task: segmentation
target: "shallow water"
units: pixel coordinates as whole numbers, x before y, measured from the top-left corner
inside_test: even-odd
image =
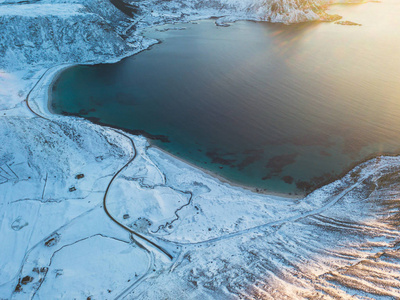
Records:
[[[90,66],[77,66],[64,71],[53,86],[52,101],[54,112],[78,115],[102,123],[153,136],[154,144],[199,166],[240,184],[281,193],[302,193],[337,176],[358,162],[378,153],[399,153],[400,145],[400,22],[396,12],[400,11],[400,4],[394,0],[360,5],[333,6],[331,13],[338,13],[363,26],[343,26],[330,23],[311,23],[291,26],[251,22],[238,22],[229,27],[217,27],[212,20],[174,26],[164,26],[146,31],[147,36],[159,39],[163,42],[146,51],[115,64]],[[184,26],[185,30],[162,30]]]

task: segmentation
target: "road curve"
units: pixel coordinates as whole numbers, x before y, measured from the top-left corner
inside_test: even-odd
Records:
[[[131,143],[134,153],[134,154],[128,162],[120,169],[114,174],[107,187],[103,198],[103,207],[105,212],[111,220],[112,220],[118,225],[131,233],[136,236],[144,240],[160,251],[164,254],[172,261],[173,257],[167,250],[160,246],[155,243],[146,237],[134,231],[130,228],[119,222],[112,216],[108,210],[107,205],[107,196],[110,188],[113,182],[120,173],[136,158],[137,154],[136,146],[135,145],[132,139],[127,135],[123,133],[113,129],[111,129],[115,132],[129,139]]]
[[[112,129],[115,132],[129,139],[131,143],[134,154],[133,155],[126,164],[115,173],[108,184],[103,198],[103,208],[107,216],[115,223],[119,226],[132,234],[137,237],[145,241],[165,255],[172,261],[174,257],[165,249],[141,234],[136,232],[118,221],[111,215],[107,208],[107,199],[108,193],[112,184],[119,174],[136,158],[137,154],[136,146],[131,138],[127,135],[122,132]],[[48,71],[53,68],[49,68],[44,72],[29,92],[24,100],[28,108],[32,113],[38,117],[46,120],[50,122],[55,122],[41,115],[32,109],[29,103],[29,98],[32,92],[48,72]],[[146,245],[141,245],[144,247]]]

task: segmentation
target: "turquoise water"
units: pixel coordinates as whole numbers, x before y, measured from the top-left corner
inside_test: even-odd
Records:
[[[343,26],[330,23],[311,23],[291,26],[252,22],[238,22],[229,27],[217,27],[211,20],[181,25],[185,30],[163,30],[175,26],[165,26],[146,31],[146,35],[158,39],[163,42],[146,51],[115,64],[73,67],[63,72],[53,86],[52,105],[56,113],[78,115],[94,121],[145,135],[152,138],[152,143],[188,161],[239,184],[280,193],[302,194],[334,178],[358,162],[378,153],[400,153],[400,37],[399,22],[395,13],[400,7],[396,1],[351,6],[335,6],[332,13],[339,13],[364,26]]]

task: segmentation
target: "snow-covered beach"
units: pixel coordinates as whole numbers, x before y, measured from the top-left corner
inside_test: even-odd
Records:
[[[51,0],[38,4],[0,3],[0,20],[3,30],[0,46],[0,138],[0,299],[42,298],[47,299],[117,299],[206,298],[210,299],[255,298],[294,299],[315,297],[330,298],[388,298],[400,296],[398,288],[399,254],[398,202],[400,159],[396,157],[378,157],[362,164],[340,179],[319,189],[303,199],[292,199],[269,195],[260,195],[225,183],[150,146],[146,139],[94,124],[79,118],[53,115],[48,110],[48,89],[57,73],[62,69],[76,63],[112,62],[147,48],[156,41],[142,39],[139,31],[126,40],[120,34],[132,29],[130,20],[108,2],[98,1],[55,3]],[[190,5],[171,1],[168,5],[143,3],[143,18],[135,25],[143,28],[152,24],[194,20],[210,16],[246,13],[242,18],[255,19],[256,15],[248,16],[249,1],[228,4],[232,6],[222,11],[218,3],[203,8],[201,2]],[[274,21],[285,22],[316,19],[315,12],[294,9],[292,14],[277,15]],[[285,9],[292,6],[291,1],[270,1],[281,6]],[[112,218],[106,216],[104,204]],[[57,44],[61,35],[64,43]],[[150,243],[139,236],[149,238]]]

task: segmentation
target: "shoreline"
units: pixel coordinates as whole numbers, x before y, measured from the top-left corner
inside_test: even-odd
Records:
[[[81,118],[98,125],[121,130],[128,133],[145,137],[150,146],[192,167],[203,172],[220,181],[233,187],[238,187],[251,192],[263,195],[269,195],[294,199],[302,199],[317,190],[333,182],[342,178],[347,174],[360,165],[370,160],[378,157],[387,156],[395,157],[400,155],[400,152],[386,152],[374,153],[366,157],[351,164],[338,174],[317,184],[305,192],[298,192],[295,194],[276,192],[262,188],[241,184],[228,179],[210,170],[204,168],[175,155],[153,144],[151,135],[146,135],[146,133],[127,129],[103,123],[99,121],[81,116],[75,115],[75,117]],[[103,62],[84,63],[70,64],[59,68],[54,72],[50,72],[51,80],[49,80],[46,105],[47,109],[46,113],[59,116],[61,116],[52,110],[52,89],[62,72],[74,66],[86,66],[121,62],[125,59],[133,56],[147,50],[151,50],[152,46],[162,43],[162,41],[159,40],[150,44],[145,48],[112,60]],[[148,27],[141,30],[142,34],[151,27]],[[65,117],[70,115],[61,115]],[[164,24],[161,26],[168,25],[169,24]],[[146,36],[147,39],[151,37]],[[154,41],[155,39],[151,38]]]
[[[0,73],[0,84],[5,82],[0,104],[4,113],[1,135],[4,142],[0,177],[4,223],[2,230],[4,250],[0,264],[4,271],[0,294],[10,298],[27,296],[56,298],[61,294],[69,298],[138,298],[149,299],[186,297],[190,298],[285,297],[307,298],[311,296],[349,299],[355,296],[397,297],[395,268],[400,268],[400,227],[398,220],[400,181],[400,143],[395,139],[397,122],[389,119],[384,131],[379,131],[379,126],[369,127],[381,134],[377,140],[389,141],[388,151],[379,143],[358,143],[358,139],[345,135],[350,147],[323,127],[318,128],[332,140],[328,143],[322,138],[313,143],[289,127],[292,137],[286,141],[303,147],[307,159],[300,161],[299,168],[288,167],[266,182],[261,180],[263,167],[273,155],[289,153],[285,147],[270,148],[266,142],[260,148],[265,153],[241,152],[240,148],[253,148],[251,141],[263,142],[258,136],[234,131],[226,145],[239,145],[224,148],[236,154],[212,148],[214,143],[208,126],[202,143],[194,130],[187,130],[180,147],[175,141],[173,131],[135,125],[137,118],[127,115],[126,128],[143,128],[160,135],[153,138],[124,129],[96,122],[104,120],[94,101],[85,108],[78,104],[84,99],[99,93],[113,105],[115,89],[109,93],[84,91],[70,110],[59,101],[71,104],[69,94],[79,86],[62,87],[65,78],[88,78],[79,74],[83,68],[92,72],[100,69],[98,64],[115,64],[144,50],[157,51],[157,47],[145,46],[134,45],[141,51],[132,53],[132,48],[110,57],[106,51],[98,51],[92,61],[83,56],[67,56],[78,61],[70,63],[54,62],[26,67],[21,71]],[[148,124],[152,125],[158,118],[144,115],[141,107],[135,107],[137,114]],[[291,116],[287,107],[283,107],[282,118],[271,120],[273,127]],[[338,171],[318,178],[308,175],[331,169]],[[330,153],[331,164],[320,164],[316,159]],[[289,186],[284,184],[284,174],[296,177]],[[109,124],[124,125],[117,113],[115,119],[109,119]],[[270,164],[292,161],[278,156]],[[121,80],[134,79],[119,72],[114,72]],[[203,160],[197,153],[198,147],[209,158]],[[85,33],[86,20],[78,29],[77,33]],[[162,137],[169,137],[172,143],[159,143]],[[176,126],[189,126],[190,117]],[[170,114],[180,112],[170,106]],[[352,275],[350,284],[342,283]],[[95,90],[102,86],[93,81]],[[384,97],[374,97],[376,103]],[[156,78],[150,78],[153,86]]]
[[[382,157],[400,157],[400,151],[393,153],[387,152],[383,152],[369,155],[366,157],[349,165],[348,167],[344,168],[342,172],[336,175],[331,178],[316,185],[308,191],[300,194],[294,194],[275,192],[261,188],[249,186],[235,182],[226,178],[207,169],[201,167],[178,156],[171,153],[152,143],[153,138],[149,137],[145,132],[140,133],[122,127],[114,126],[76,115],[66,115],[54,113],[51,107],[52,100],[51,93],[52,88],[62,72],[72,67],[80,65],[85,66],[95,65],[98,63],[90,64],[78,64],[70,64],[66,66],[55,66],[56,70],[54,72],[50,72],[51,79],[48,83],[46,105],[47,110],[45,114],[47,115],[67,117],[74,117],[83,119],[89,122],[101,126],[121,130],[126,133],[138,136],[143,136],[147,141],[149,145],[148,148],[152,148],[165,154],[206,174],[219,181],[232,187],[240,188],[259,195],[274,196],[287,199],[300,200],[304,198],[323,187],[342,178],[361,165],[371,160]],[[135,55],[151,48],[150,47],[128,56],[124,56],[119,62],[124,59]]]
[[[261,195],[274,196],[282,198],[291,199],[297,200],[304,199],[306,195],[298,195],[275,192],[268,190],[255,187],[248,186],[230,180],[220,175],[196,165],[161,148],[158,146],[152,144],[150,139],[146,138],[149,143],[149,147],[161,152],[194,168],[220,181],[224,184],[228,184],[229,186],[243,189],[247,191]]]
[[[157,150],[182,162],[188,165],[209,175],[210,176],[219,180],[223,183],[227,184],[233,187],[238,187],[257,194],[264,195],[274,196],[291,199],[298,200],[303,199],[314,192],[336,181],[341,179],[353,171],[358,167],[370,161],[375,159],[379,159],[383,157],[394,157],[392,158],[400,157],[400,151],[395,153],[385,152],[380,153],[376,154],[372,154],[364,158],[349,165],[349,167],[345,168],[344,171],[328,180],[316,185],[316,186],[309,191],[302,194],[290,194],[275,192],[268,190],[255,187],[248,186],[238,183],[232,181],[228,179],[209,170],[203,168],[194,164],[163,149],[158,146],[152,144],[150,139],[146,138],[149,143],[150,147]]]
[[[46,108],[47,106],[47,112],[52,115],[57,115],[52,109],[52,98],[51,93],[54,85],[60,76],[62,72],[66,70],[75,66],[77,65],[70,65],[59,69],[54,73],[51,80],[48,85],[47,92],[47,99],[46,104],[47,102]]]
[[[51,73],[52,76],[48,83],[47,92],[46,106],[47,110],[45,114],[47,115],[67,117],[74,117],[81,118],[92,123],[103,127],[107,127],[115,129],[121,130],[127,133],[139,136],[143,136],[147,141],[150,147],[159,151],[184,163],[202,172],[223,183],[234,187],[243,189],[247,191],[261,195],[265,195],[274,196],[282,198],[298,200],[302,199],[308,195],[306,193],[302,194],[292,194],[275,192],[261,188],[248,186],[230,180],[222,176],[211,171],[196,165],[161,148],[162,147],[157,146],[152,143],[152,139],[144,134],[136,134],[125,128],[110,125],[85,118],[80,116],[59,114],[55,113],[52,109],[52,98],[51,94],[53,86],[63,71],[78,65],[88,66],[84,64],[74,64],[72,65],[64,66]],[[133,56],[143,51],[149,49],[145,49],[141,51],[130,56]]]

